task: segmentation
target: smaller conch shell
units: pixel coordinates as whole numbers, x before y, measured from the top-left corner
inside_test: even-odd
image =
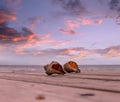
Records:
[[[55,74],[65,74],[65,73],[62,67],[58,62],[54,61],[51,62],[51,63],[44,66],[44,71],[45,69],[46,74],[50,75]]]
[[[72,61],[70,61],[64,64],[64,70],[69,73],[73,72],[80,73],[80,70],[76,62]]]

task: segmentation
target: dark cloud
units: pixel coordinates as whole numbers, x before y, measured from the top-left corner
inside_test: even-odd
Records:
[[[26,41],[30,40],[31,36],[32,37],[31,41],[33,39],[37,39],[34,33],[27,28],[22,28],[21,31],[18,31],[13,28],[8,27],[5,25],[3,26],[1,26],[0,29],[0,43],[5,43],[3,44],[12,43],[19,43],[28,42]]]
[[[119,11],[120,7],[119,2],[120,4],[120,1],[118,0],[111,0],[110,3],[110,9]]]
[[[24,28],[24,27],[20,30],[22,31],[19,31],[15,29],[8,26],[8,25],[11,21],[15,21],[17,19],[16,16],[12,10],[9,10],[5,8],[1,8],[0,11],[0,43],[5,44],[12,43],[16,43],[27,42],[29,40],[34,40],[32,39],[36,40],[36,35],[31,31],[27,28]]]
[[[59,5],[61,8],[62,6],[63,11],[64,10],[63,14],[72,15],[70,16],[78,15],[82,15],[82,14],[87,12],[86,8],[84,7],[80,0],[53,0],[54,4]]]
[[[95,9],[94,10],[90,7],[91,6],[91,3],[89,4],[90,1],[91,2],[92,1],[87,0],[88,1],[80,0],[51,0],[54,2],[52,3],[56,5],[56,8],[57,6],[56,10],[58,11],[56,11],[56,15],[54,16],[59,17],[64,16],[66,15],[70,17],[75,17],[73,16],[77,17],[76,16],[78,17],[83,16],[81,17],[90,16],[90,14],[92,18],[96,18],[98,17],[95,17],[99,15],[97,14],[102,12],[98,18],[108,18],[115,19],[117,24],[120,24],[120,0],[96,0],[98,1],[94,0],[92,2],[95,3],[93,2],[99,3],[100,5],[100,7],[98,11],[95,11],[97,15],[95,15],[94,11]],[[61,11],[58,9],[57,8],[59,8],[60,6],[62,9]],[[96,4],[94,8],[97,8],[96,10],[98,9],[97,6]],[[88,5],[87,7],[87,2],[88,4],[89,5],[90,5],[89,7]]]
[[[109,6],[111,10],[116,12],[117,13],[116,20],[117,23],[120,24],[120,0],[111,0],[109,4]]]

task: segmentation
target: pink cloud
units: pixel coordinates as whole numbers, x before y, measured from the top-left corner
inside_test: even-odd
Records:
[[[15,52],[18,54],[26,54],[24,53],[24,49],[25,49],[32,46],[37,46],[41,44],[42,43],[46,43],[47,42],[46,39],[51,35],[49,34],[46,35],[42,37],[41,38],[40,34],[33,34],[27,37],[27,41],[25,43],[17,45],[15,48]],[[37,40],[36,38],[37,36]]]
[[[65,34],[75,34],[77,33],[73,30],[68,29],[70,30],[67,29],[59,29],[59,31]]]
[[[102,20],[89,20],[85,18],[84,17],[81,21],[82,25],[97,25],[102,24]]]
[[[71,48],[67,49],[65,49],[59,53],[61,54],[59,55],[69,55],[76,52],[76,50]]]
[[[66,29],[61,28],[60,30],[59,28],[59,31],[65,34],[76,34],[75,28],[79,27],[81,25],[77,22],[74,22],[70,20],[67,20],[65,23],[67,27],[66,28]]]
[[[113,47],[109,47],[104,49],[93,49],[89,50],[91,49],[79,48],[70,48],[65,50],[61,52],[61,54],[66,55],[70,56],[68,55],[70,55],[71,58],[82,58],[95,55],[100,55],[102,57],[107,58],[120,57],[120,46],[111,46]]]
[[[18,54],[28,54],[35,55],[39,54],[37,55],[44,54],[48,54],[48,53],[52,54],[56,54],[61,55],[65,53],[67,54],[68,51],[70,54],[70,51],[73,52],[71,51],[75,49],[70,49],[59,51],[61,52],[57,51],[49,51],[51,52],[47,51],[40,51],[42,50],[34,51],[34,50],[33,48],[33,51],[27,51],[26,53],[26,49],[29,49],[30,47],[35,48],[36,49],[39,45],[39,47],[44,45],[45,47],[46,45],[51,47],[54,48],[58,47],[61,48],[59,47],[64,46],[71,43],[75,43],[75,41],[65,41],[55,40],[51,39],[51,34],[49,33],[47,34],[43,36],[42,37],[40,33],[38,37],[37,36],[38,40],[35,40],[31,39],[33,40],[30,39],[25,43],[17,45],[14,49],[15,53]]]
[[[30,46],[37,46],[37,45],[28,43],[25,44],[20,46],[19,45],[16,53],[19,54],[24,54],[39,55],[47,55],[45,54],[50,55],[61,56],[65,56],[69,58],[78,59],[79,59],[95,55],[99,55],[104,58],[110,58],[117,57],[115,58],[120,57],[120,46],[114,46],[103,49],[87,49],[79,47],[77,48],[68,48],[60,49],[56,49],[52,48],[54,49],[39,50],[32,49],[32,51],[30,50],[29,52],[29,49],[26,53],[25,49]],[[56,41],[52,41],[51,43],[51,40],[45,39],[44,40],[37,43],[39,45],[40,44],[47,44],[49,43],[54,44],[59,42]]]
[[[80,26],[81,25],[77,22],[74,22],[70,20],[67,20],[66,22],[67,28],[72,30],[75,29],[75,28]]]
[[[120,46],[113,46],[105,49],[103,49],[104,53],[102,53],[102,56],[106,58],[115,57],[120,57]]]
[[[64,41],[59,41],[55,43],[53,47],[57,48],[64,47],[67,45],[70,45],[78,43],[78,41],[76,40],[66,40]]]
[[[72,58],[82,58],[94,55],[95,54],[97,53],[95,52],[90,50],[84,49],[82,49],[82,51],[81,49],[77,55],[73,55]]]
[[[0,24],[3,23],[11,21],[15,21],[17,18],[14,11],[11,11],[11,10],[7,12],[7,10],[1,9],[0,10]]]
[[[31,54],[35,55],[40,54],[44,54],[42,53],[44,52],[40,51],[35,52],[37,51],[33,52],[35,51],[28,52],[25,52],[25,48],[26,49],[30,47],[34,47],[34,48],[38,46],[45,45],[54,45],[58,43],[60,41],[50,39],[51,35],[49,32],[48,34],[47,34],[43,36],[40,35],[42,34],[35,34],[32,36],[28,38],[27,42],[26,42],[22,44],[17,45],[14,49],[15,53],[18,54]],[[37,39],[34,39],[34,37],[36,37],[37,35]]]
[[[0,51],[5,50],[8,46],[7,45],[5,46],[0,45]]]
[[[31,18],[25,23],[29,25],[31,30],[34,30],[37,25],[39,24],[43,17],[39,16],[38,16]]]
[[[90,56],[95,54],[97,53],[93,51],[88,49],[82,48],[67,48],[69,49],[65,49],[59,53],[62,55],[65,55],[71,58],[82,58]]]
[[[79,26],[82,25],[97,25],[102,24],[102,20],[89,20],[85,18],[80,18],[78,19],[74,22],[70,20],[68,20],[65,22],[66,26],[66,28],[63,28],[59,29],[59,31],[65,34],[71,34],[69,35],[76,34],[75,28],[81,27]]]
[[[23,43],[16,45],[16,46],[13,50],[16,52],[14,53],[20,54],[24,54],[24,49],[25,49],[31,46],[35,46],[39,44],[39,40],[35,38],[39,36],[37,34],[33,34],[29,36],[26,36],[28,37],[23,39],[27,39],[27,41]],[[20,40],[22,39],[18,39],[16,40]]]
[[[39,52],[27,52],[27,54],[34,55],[43,55],[45,53],[41,51],[37,51]]]

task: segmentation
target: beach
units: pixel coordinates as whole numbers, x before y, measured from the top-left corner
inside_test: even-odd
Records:
[[[44,73],[44,71],[41,71],[42,67],[38,72],[38,69],[36,70],[32,67],[34,69],[30,69],[29,71],[24,68],[20,68],[18,71],[17,68],[9,69],[11,68],[3,68],[0,72],[0,96],[1,102],[37,102],[41,101],[46,102],[119,102],[120,100],[120,70],[119,68],[113,69],[115,68],[108,69],[110,68],[103,69],[95,68],[97,69],[84,68],[81,71],[81,73],[68,73],[64,75],[53,75],[49,76]]]

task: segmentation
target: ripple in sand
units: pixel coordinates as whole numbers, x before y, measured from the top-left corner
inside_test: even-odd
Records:
[[[80,96],[85,97],[91,96],[95,96],[95,94],[91,93],[87,93],[83,94],[80,94]]]

